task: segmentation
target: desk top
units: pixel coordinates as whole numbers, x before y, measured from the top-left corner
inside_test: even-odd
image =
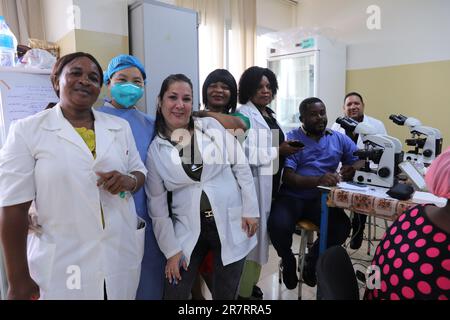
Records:
[[[373,215],[388,220],[394,221],[407,209],[418,204],[410,200],[404,201],[382,196],[380,193],[362,193],[352,190],[348,190],[335,187],[336,188],[329,188],[329,193],[327,201],[327,205],[330,207],[338,207],[369,215]]]

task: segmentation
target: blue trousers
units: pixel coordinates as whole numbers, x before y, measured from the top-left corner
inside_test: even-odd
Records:
[[[140,281],[136,296],[136,300],[161,300],[163,297],[164,284],[165,276],[164,272],[166,263],[166,260],[157,243],[153,230],[151,221],[148,215],[144,219],[146,220],[147,224],[145,235],[145,244],[144,255],[141,266],[141,272]]]
[[[307,200],[285,195],[279,195],[275,200],[273,204],[268,222],[268,230],[271,241],[278,254],[282,259],[287,258],[293,254],[291,249],[292,243],[292,238],[295,231],[296,222],[301,219],[307,219],[318,226],[320,226],[321,203],[320,198]],[[342,245],[350,234],[350,221],[343,209],[337,208],[329,208],[328,236],[327,243],[327,247],[338,245]],[[319,254],[319,237],[314,243],[306,259],[310,267],[315,267]]]

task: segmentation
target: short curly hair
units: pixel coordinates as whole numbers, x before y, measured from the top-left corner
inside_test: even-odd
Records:
[[[254,66],[247,69],[242,75],[239,82],[239,104],[246,104],[256,93],[262,78],[266,76],[270,84],[273,96],[275,97],[278,90],[278,82],[274,73],[270,69]]]
[[[305,99],[300,103],[299,108],[300,117],[302,117],[306,113],[309,108],[310,107],[317,103],[321,103],[324,104],[322,100],[316,97],[310,97]]]

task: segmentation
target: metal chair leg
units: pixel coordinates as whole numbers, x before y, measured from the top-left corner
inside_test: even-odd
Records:
[[[282,259],[280,259],[278,266],[278,282],[281,286],[282,282]]]
[[[298,257],[298,267],[297,267],[299,272],[298,291],[298,300],[302,300],[302,294],[303,274],[303,270],[305,262],[305,257],[307,244],[308,240],[309,232],[305,230],[302,230],[301,235],[300,245]]]
[[[372,216],[369,215],[368,218],[368,240],[367,251],[367,255],[370,255],[371,249],[371,228],[372,220]]]
[[[377,234],[376,232],[377,228],[377,224],[376,219],[378,219],[374,216],[373,232],[373,241],[376,241],[377,239]]]

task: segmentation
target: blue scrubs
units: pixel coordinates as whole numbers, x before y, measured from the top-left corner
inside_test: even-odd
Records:
[[[287,140],[297,140],[302,142],[305,146],[303,150],[286,158],[284,167],[292,169],[296,173],[303,176],[321,176],[327,173],[331,173],[336,172],[340,162],[344,165],[351,165],[358,161],[358,157],[354,156],[354,152],[358,150],[357,146],[350,138],[345,135],[335,131],[327,130],[323,137],[318,141],[311,138],[301,129],[296,129],[287,133]],[[278,193],[304,199],[314,199],[319,197],[320,193],[317,188],[305,189],[293,189],[283,184]]]
[[[163,298],[164,278],[164,271],[166,260],[157,243],[154,234],[151,219],[147,211],[147,200],[144,188],[143,187],[133,194],[137,213],[138,215],[145,220],[147,224],[145,238],[145,248],[142,266],[140,282],[136,297],[137,300],[160,300]],[[120,117],[128,122],[131,128],[136,144],[137,148],[142,160],[145,164],[147,155],[147,151],[153,138],[154,132],[154,119],[150,116],[136,109],[118,109],[107,103],[96,110]]]

